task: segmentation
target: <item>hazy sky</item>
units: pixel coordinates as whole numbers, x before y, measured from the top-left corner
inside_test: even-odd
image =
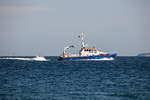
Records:
[[[112,52],[117,52],[120,56],[136,55],[139,53],[150,52],[150,0],[0,0],[0,56],[4,56],[11,55],[15,56],[34,55],[38,55],[53,56],[62,54],[63,47],[72,44],[79,45],[79,39],[76,37],[82,32],[86,32],[86,40],[89,46],[94,46],[105,51]]]

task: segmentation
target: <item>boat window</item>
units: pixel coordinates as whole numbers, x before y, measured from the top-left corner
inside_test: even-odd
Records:
[[[89,52],[92,53],[93,53],[93,50],[91,48]]]

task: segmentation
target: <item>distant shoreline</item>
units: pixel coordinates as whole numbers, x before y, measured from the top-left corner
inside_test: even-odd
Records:
[[[150,57],[150,53],[141,53],[136,56],[139,56]]]

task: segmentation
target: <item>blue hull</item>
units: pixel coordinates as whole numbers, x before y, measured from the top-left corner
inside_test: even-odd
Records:
[[[106,58],[114,58],[118,55],[115,53],[113,54],[107,54],[104,56],[101,54],[97,56],[88,56],[80,57],[82,56],[76,57],[61,57],[57,60],[98,60]]]

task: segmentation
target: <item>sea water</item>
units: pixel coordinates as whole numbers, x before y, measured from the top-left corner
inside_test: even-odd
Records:
[[[16,59],[4,59],[9,57],[0,57],[0,100],[150,100],[150,57],[118,57],[114,60],[110,61],[58,61],[57,58],[59,57],[46,57],[47,61],[22,60],[17,59],[22,58],[28,59],[31,57],[10,57],[12,58],[18,58]]]

